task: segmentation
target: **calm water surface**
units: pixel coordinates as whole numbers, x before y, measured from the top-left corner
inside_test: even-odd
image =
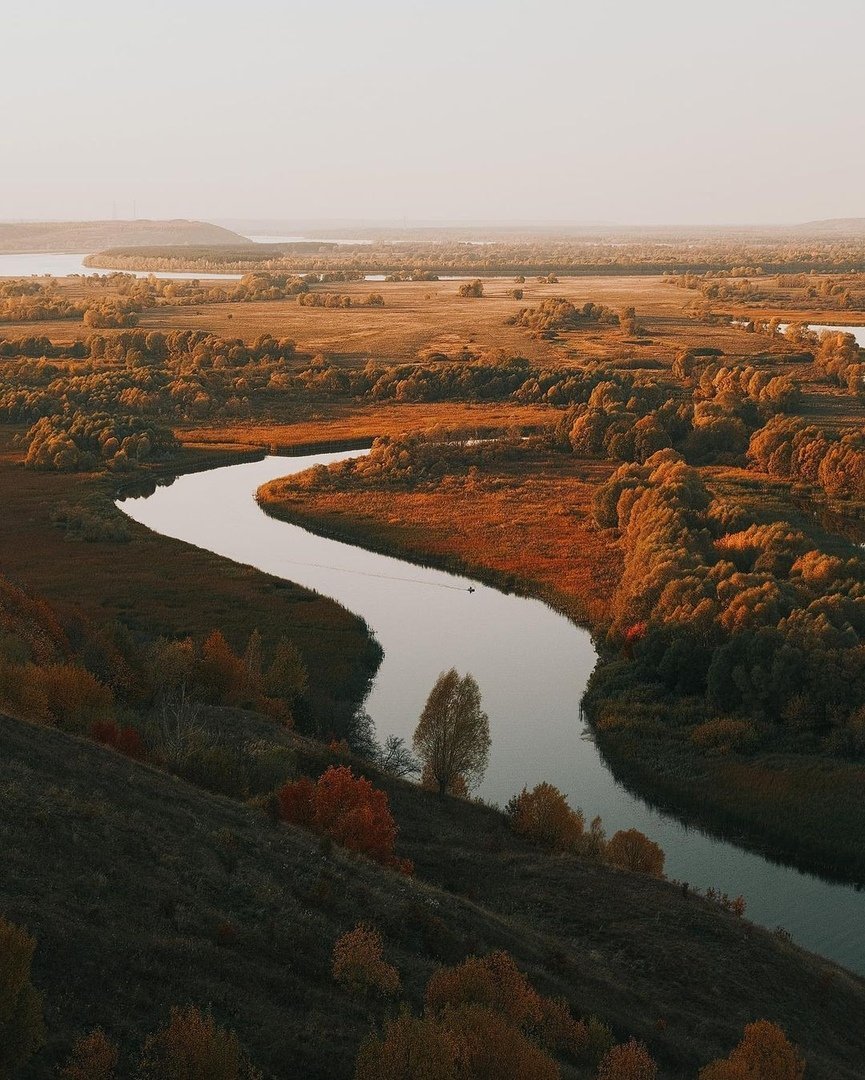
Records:
[[[0,277],[23,277],[48,275],[59,277],[76,274],[90,275],[95,273],[106,274],[113,271],[84,266],[85,254],[55,253],[0,253]],[[208,280],[215,279],[238,280],[243,276],[237,273],[197,272],[129,270],[125,271],[143,279],[151,275],[162,278],[187,280],[191,279]],[[250,240],[260,243],[315,242],[315,238],[280,236],[252,236]],[[478,275],[441,275],[439,280],[447,281],[464,280]],[[370,273],[363,276],[366,281],[384,281],[387,275]],[[345,240],[321,241],[341,245],[356,242]],[[356,241],[360,244],[371,244],[373,241]]]
[[[834,325],[816,324],[808,324],[810,329],[818,333],[825,331],[841,332],[853,334],[858,346],[865,348],[865,326]]]
[[[546,780],[558,786],[589,818],[600,813],[609,832],[633,825],[660,843],[666,852],[668,877],[746,897],[748,917],[771,928],[783,925],[799,943],[865,974],[865,895],[851,887],[824,882],[683,826],[629,794],[612,778],[580,721],[579,702],[596,658],[590,635],[539,601],[506,595],[488,586],[319,537],[263,514],[254,499],[255,490],[266,481],[363,452],[275,458],[186,475],[148,496],[119,503],[129,516],[154,530],[331,596],[367,621],[385,651],[367,706],[381,739],[393,732],[409,741],[426,698],[439,673],[453,666],[476,676],[491,723],[492,745],[489,769],[479,794],[502,805],[520,788]]]
[[[0,277],[22,277],[50,275],[56,277],[79,274],[90,275],[95,273],[106,274],[113,272],[85,266],[83,261],[88,254],[54,253],[0,253]],[[153,275],[161,278],[180,279],[204,279],[221,278],[239,280],[241,274],[226,274],[191,272],[165,272],[161,271]],[[147,278],[153,271],[123,271],[141,278]]]

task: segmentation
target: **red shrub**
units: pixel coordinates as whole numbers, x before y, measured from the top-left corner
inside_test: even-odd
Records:
[[[406,873],[411,873],[411,863],[396,858],[394,848],[398,829],[389,809],[389,801],[385,792],[378,790],[365,778],[354,776],[348,766],[329,767],[315,785],[305,778],[284,785],[277,794],[281,819],[328,837],[347,849],[363,854],[377,862],[397,868]]]
[[[102,744],[110,747],[130,758],[137,760],[145,760],[147,751],[137,730],[129,726],[121,728],[112,719],[103,721],[95,721],[91,724],[89,732],[90,738]]]
[[[308,777],[302,777],[296,781],[286,783],[277,793],[277,798],[280,818],[285,821],[303,828],[310,829],[314,828],[314,803],[316,786]]]

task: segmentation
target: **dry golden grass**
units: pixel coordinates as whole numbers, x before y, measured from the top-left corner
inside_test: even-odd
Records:
[[[465,347],[471,350],[499,350],[543,364],[556,365],[593,360],[622,362],[629,367],[642,360],[666,367],[678,349],[712,346],[743,357],[767,348],[768,339],[727,326],[706,326],[684,313],[696,294],[665,284],[661,277],[597,277],[563,277],[555,284],[526,280],[522,301],[508,295],[515,286],[510,277],[483,278],[485,295],[481,298],[459,298],[459,281],[413,282],[353,282],[319,286],[320,290],[351,295],[356,306],[345,309],[302,307],[294,298],[276,301],[155,308],[141,313],[139,325],[148,330],[196,329],[251,341],[264,332],[294,339],[303,352],[314,354],[322,352],[343,363],[364,363],[369,359],[398,362],[415,361],[422,352],[438,350],[452,355]],[[648,333],[639,339],[626,339],[617,327],[589,328],[563,335],[559,342],[534,338],[523,328],[506,325],[506,320],[523,306],[534,306],[549,297],[563,297],[579,305],[589,301],[613,307],[635,306],[638,324]],[[87,336],[80,320],[1,324],[0,337],[44,335],[63,342]],[[79,278],[58,279],[61,292],[70,299],[110,297],[111,288],[98,288]],[[361,307],[360,302],[374,290],[385,298],[384,308]]]
[[[435,488],[409,491],[385,489],[345,492],[312,492],[289,481],[275,481],[261,489],[261,501],[270,514],[297,519],[316,530],[337,533],[371,548],[390,551],[443,565],[490,571],[496,580],[532,588],[581,621],[597,626],[606,622],[608,602],[622,571],[618,547],[594,523],[590,510],[593,491],[613,470],[611,464],[540,454],[526,462],[487,465],[474,477],[446,477]]]
[[[554,424],[558,417],[557,411],[545,406],[516,406],[506,403],[479,404],[454,402],[411,404],[389,402],[381,404],[331,403],[319,405],[314,413],[291,423],[232,421],[217,425],[210,422],[178,429],[175,434],[188,447],[252,448],[284,452],[312,446],[321,447],[363,443],[384,435],[393,436],[440,426],[453,434],[474,434],[500,430],[515,425],[523,430],[538,429]]]

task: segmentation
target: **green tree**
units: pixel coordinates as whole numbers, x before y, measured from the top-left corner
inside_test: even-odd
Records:
[[[306,691],[308,677],[306,668],[296,646],[289,639],[282,637],[277,644],[272,661],[265,674],[264,683],[265,692],[272,696],[284,699],[291,705]]]
[[[430,694],[413,737],[413,746],[425,768],[434,778],[440,794],[444,794],[457,777],[461,777],[469,790],[480,784],[488,763],[490,740],[488,716],[481,708],[480,690],[474,677],[469,673],[462,677],[454,669],[440,675]]]

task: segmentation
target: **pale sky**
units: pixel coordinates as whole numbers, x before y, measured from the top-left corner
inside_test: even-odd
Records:
[[[29,0],[2,16],[0,167],[0,220],[129,217],[135,200],[138,217],[412,219],[636,224],[786,222],[865,214],[865,2],[783,0],[580,2],[576,0],[170,0]]]

